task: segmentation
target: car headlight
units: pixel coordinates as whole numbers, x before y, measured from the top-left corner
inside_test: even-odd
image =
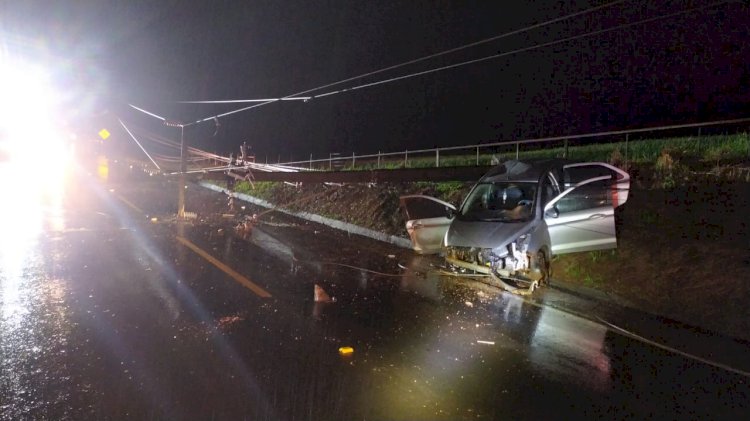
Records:
[[[527,233],[520,236],[514,241],[508,244],[507,248],[510,255],[515,255],[516,251],[517,252],[525,253],[528,249],[531,237],[529,233]]]

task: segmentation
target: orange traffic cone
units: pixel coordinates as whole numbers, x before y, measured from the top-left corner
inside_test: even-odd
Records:
[[[317,302],[331,302],[336,301],[330,297],[318,284],[314,284],[314,301]]]

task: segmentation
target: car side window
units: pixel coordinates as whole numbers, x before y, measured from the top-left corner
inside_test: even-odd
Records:
[[[603,176],[611,176],[613,181],[618,180],[618,173],[602,165],[590,164],[592,165],[585,165],[570,167],[566,167],[563,171],[563,173],[565,188],[568,188],[588,179]]]
[[[578,187],[562,198],[557,202],[556,207],[561,214],[571,212],[607,206],[612,206],[612,198],[610,192],[611,184],[611,180],[602,180]]]

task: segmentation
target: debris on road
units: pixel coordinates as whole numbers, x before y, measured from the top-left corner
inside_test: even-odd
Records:
[[[476,342],[480,344],[493,345],[495,345],[495,342],[493,341],[477,340]]]
[[[239,315],[231,315],[233,316],[229,316],[221,317],[218,321],[218,328],[222,330],[225,330],[229,328],[233,325],[239,322],[244,320],[244,318]]]
[[[355,350],[351,347],[346,346],[344,347],[340,347],[339,349],[339,353],[342,355],[351,355],[354,351]]]
[[[234,212],[235,210],[235,199],[233,194],[229,193],[228,196],[227,203],[228,209],[231,211],[229,212]]]
[[[257,222],[257,215],[254,214],[253,216],[245,216],[244,220],[238,224],[235,228],[236,233],[241,237],[245,238],[251,234],[253,228]]]

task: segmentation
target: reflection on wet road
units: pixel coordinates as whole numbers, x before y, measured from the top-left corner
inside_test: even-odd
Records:
[[[474,281],[440,277],[429,270],[429,263],[405,250],[275,216],[243,237],[234,235],[231,222],[220,218],[179,226],[149,222],[153,214],[163,220],[172,204],[163,192],[173,190],[172,184],[116,185],[117,193],[150,214],[148,218],[123,205],[107,187],[82,183],[76,200],[31,209],[23,199],[1,219],[3,234],[0,264],[0,352],[0,419],[42,418],[227,419],[558,419],[620,417],[714,418],[745,415],[750,405],[747,378],[697,363],[615,334],[602,325],[544,306],[537,306]],[[215,193],[189,191],[188,207],[223,202]],[[264,298],[228,274],[227,267],[271,295]],[[313,303],[313,285],[321,285],[336,302]],[[178,236],[219,261],[224,268],[176,240]],[[352,346],[352,355],[340,355],[339,347]]]

